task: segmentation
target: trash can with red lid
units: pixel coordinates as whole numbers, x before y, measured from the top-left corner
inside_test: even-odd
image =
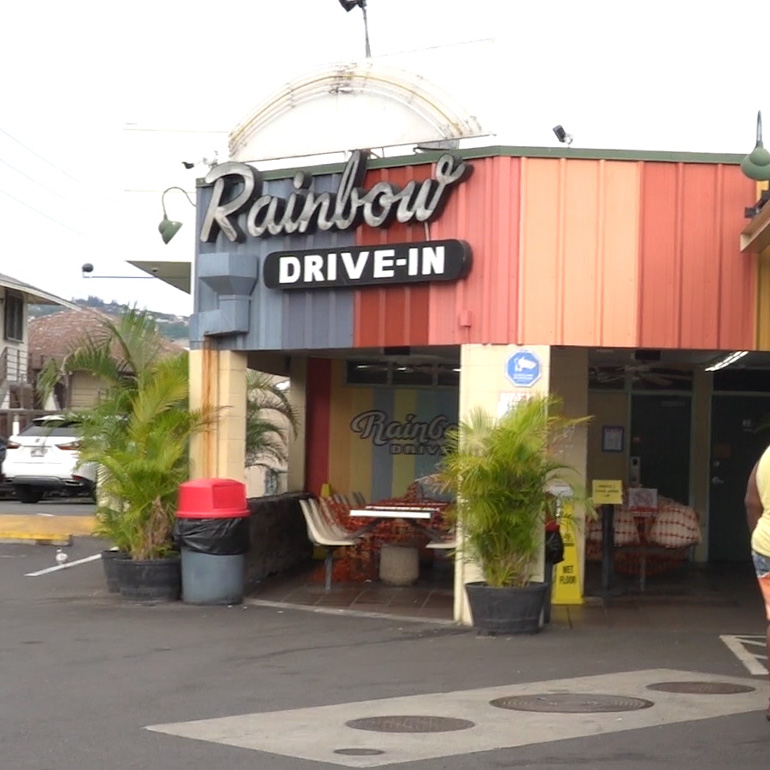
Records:
[[[179,486],[178,505],[173,536],[181,554],[182,600],[187,603],[203,605],[237,604],[242,602],[244,591],[244,557],[249,545],[249,512],[244,484],[235,480],[220,478],[207,478],[184,482]]]

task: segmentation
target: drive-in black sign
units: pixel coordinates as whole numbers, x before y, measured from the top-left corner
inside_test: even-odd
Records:
[[[464,241],[452,239],[424,242],[272,252],[265,257],[262,274],[265,287],[273,289],[302,289],[331,288],[447,281],[457,280],[467,274],[471,259],[470,246]]]

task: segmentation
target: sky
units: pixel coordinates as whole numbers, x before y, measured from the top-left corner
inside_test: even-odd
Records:
[[[0,224],[3,234],[0,271],[67,299],[92,295],[165,312],[192,313],[192,298],[156,280],[98,277],[144,275],[124,262],[128,259],[193,259],[193,210],[178,190],[165,195],[169,216],[186,223],[168,247],[160,241],[161,191],[173,185],[192,192],[206,165],[187,171],[181,162],[226,157],[228,131],[282,84],[321,65],[364,58],[363,23],[359,8],[347,14],[336,0],[220,0],[216,3],[170,0],[105,3],[92,0],[12,4],[4,10],[4,41],[0,53],[3,80],[0,119]],[[747,153],[754,147],[757,110],[764,109],[770,141],[770,84],[759,34],[770,14],[754,2],[572,0],[367,0],[372,56],[390,65],[422,71],[476,115],[494,144],[559,146],[551,127],[561,123],[574,138],[573,147]],[[92,278],[82,278],[82,264],[93,264]]]

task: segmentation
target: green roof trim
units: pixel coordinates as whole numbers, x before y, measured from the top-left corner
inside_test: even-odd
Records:
[[[570,149],[562,147],[525,147],[496,145],[484,147],[426,152],[383,158],[370,157],[366,164],[368,169],[380,169],[424,164],[436,161],[439,157],[447,152],[469,160],[497,157],[545,158],[561,159],[602,160],[703,164],[739,165],[745,156],[740,154],[733,154],[632,150]],[[276,169],[262,172],[262,177],[267,180],[287,179],[299,170],[310,170],[314,176],[328,174],[341,173],[345,165],[341,162],[317,165],[300,165],[282,169]]]

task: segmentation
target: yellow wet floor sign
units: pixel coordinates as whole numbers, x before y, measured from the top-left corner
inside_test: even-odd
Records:
[[[561,605],[578,605],[583,604],[583,597],[581,591],[580,568],[578,558],[578,551],[575,539],[575,527],[571,520],[571,512],[566,504],[560,529],[564,546],[564,560],[556,565],[552,594],[552,604]]]

